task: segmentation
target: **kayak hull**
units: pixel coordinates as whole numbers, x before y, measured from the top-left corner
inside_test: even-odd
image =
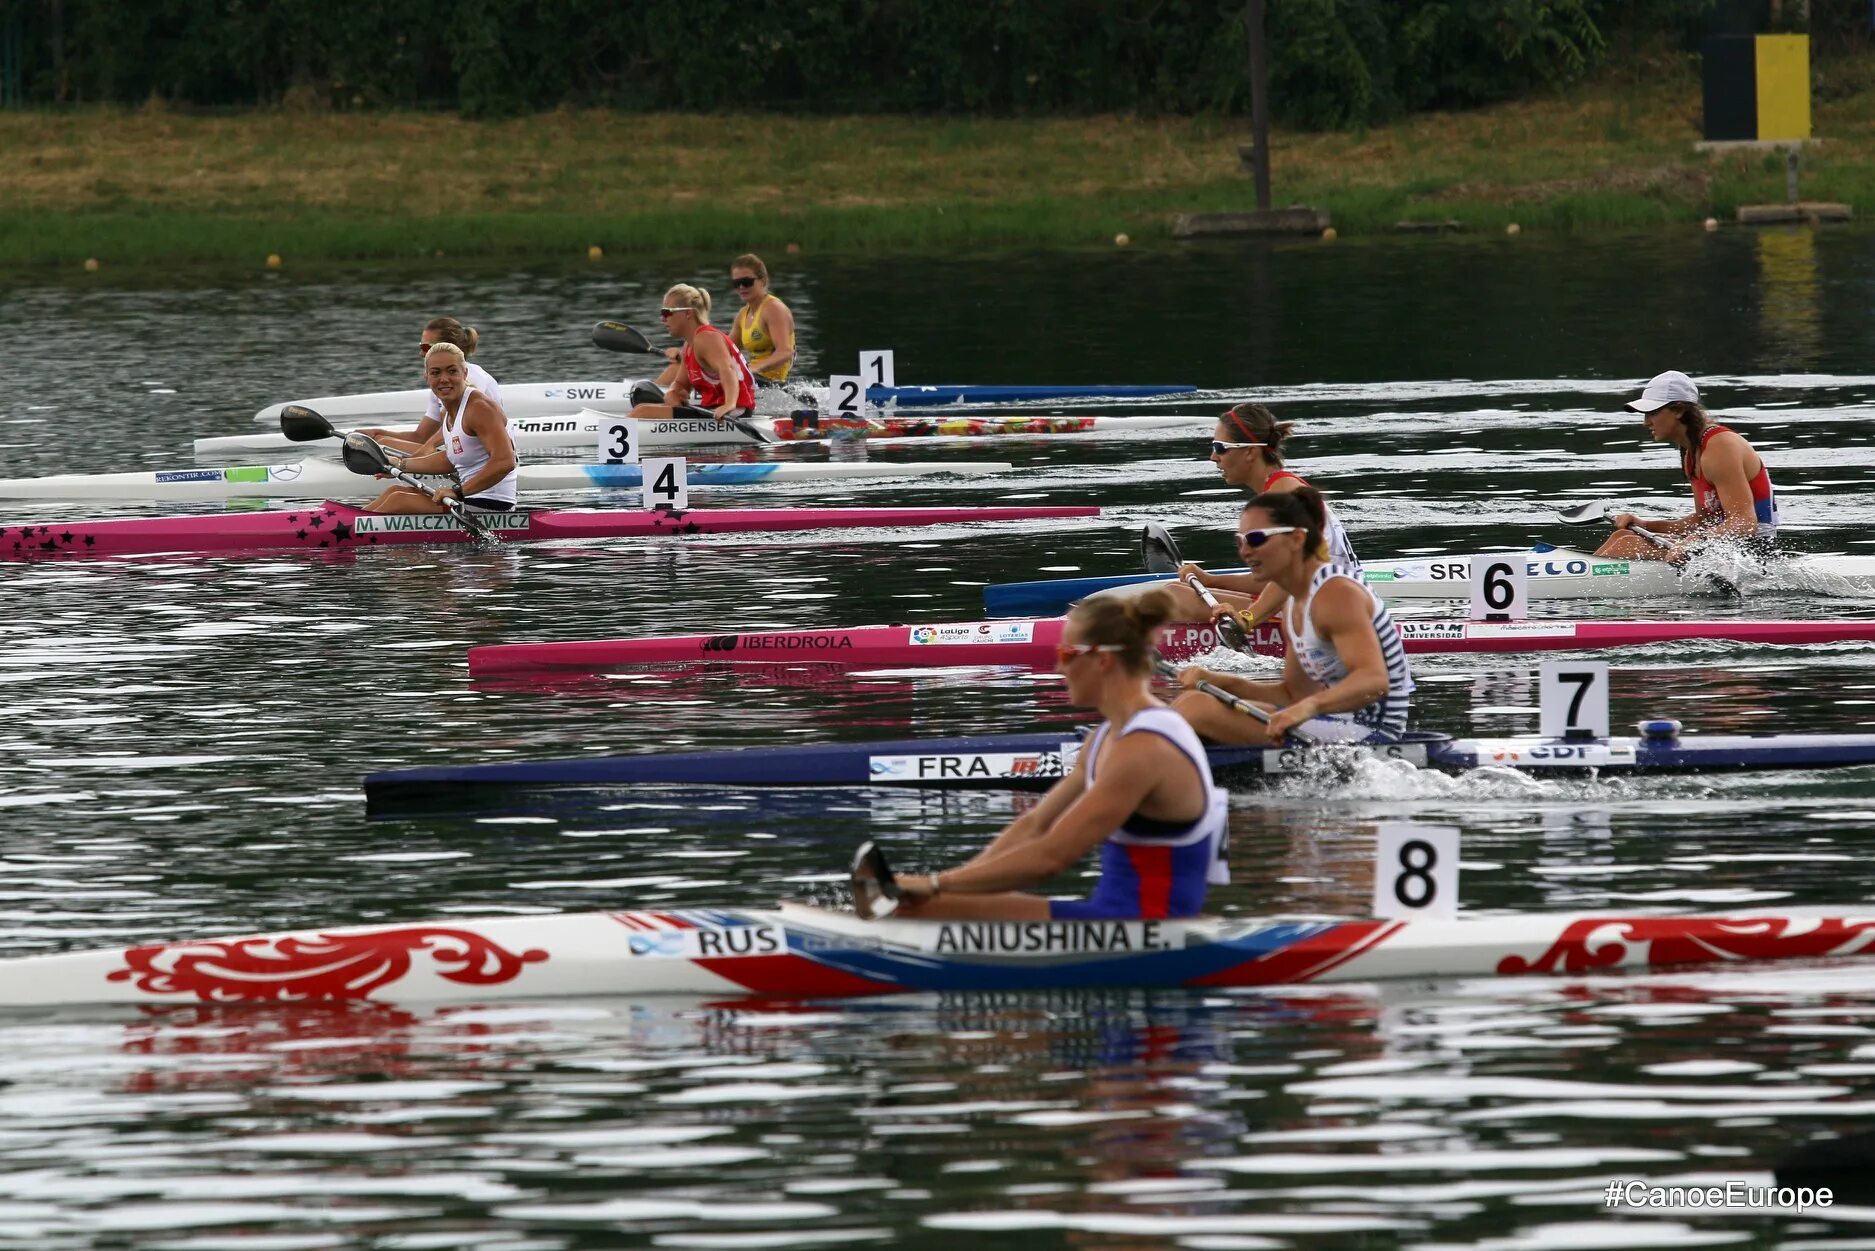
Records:
[[[12,1009],[87,1004],[247,1005],[359,1000],[415,1006],[550,998],[672,994],[777,999],[828,999],[912,992],[986,992],[1058,989],[1255,987],[1410,978],[1604,974],[1619,969],[1867,958],[1875,947],[1875,916],[1796,912],[1666,916],[1555,913],[1408,921],[1317,917],[1008,923],[890,919],[868,922],[846,913],[786,902],[776,909],[688,909],[437,920],[166,943],[0,960],[0,1007]]]
[[[138,555],[164,553],[220,553],[291,549],[322,551],[359,550],[377,546],[470,542],[470,535],[447,515],[391,516],[367,513],[339,502],[291,510],[0,526],[0,560]],[[1079,506],[1033,507],[717,509],[703,510],[545,510],[480,515],[503,542],[530,542],[840,528],[888,527],[1096,516],[1098,508]]]
[[[476,677],[591,672],[634,666],[667,664],[800,662],[854,668],[929,668],[957,666],[1015,666],[1037,669],[1052,669],[1065,622],[1059,618],[991,622],[939,623],[812,630],[760,630],[725,634],[492,645],[471,648],[467,656],[471,675]],[[1159,650],[1170,659],[1181,660],[1209,652],[1219,644],[1211,626],[1169,626],[1160,636]]]
[[[1145,431],[1209,427],[1215,419],[1184,416],[1051,416],[1018,418],[887,418],[863,435],[870,445],[895,445],[898,439],[997,438],[1068,434],[1122,435]],[[589,452],[597,456],[601,427],[613,414],[589,410],[571,413],[510,418],[510,432],[517,451],[523,454]],[[641,446],[646,449],[752,446],[757,442],[740,431],[712,419],[677,417],[643,422],[640,428]],[[194,453],[201,457],[293,452],[337,455],[338,438],[294,443],[277,431],[256,431],[250,434],[194,439]],[[756,416],[750,422],[780,442],[809,442],[858,435],[849,425],[794,418]]]
[[[385,484],[371,476],[354,474],[336,461],[310,459],[282,464],[98,474],[70,474],[27,479],[0,479],[0,499],[141,500],[173,502],[258,498],[316,499],[375,496]],[[921,477],[937,474],[988,474],[1014,471],[1008,462],[898,462],[857,460],[853,461],[773,461],[687,464],[686,473],[690,486],[709,487],[766,483]],[[532,463],[518,467],[518,490],[553,491],[639,488],[642,484],[641,466],[635,464]]]
[[[1875,641],[1875,621],[1833,620],[1685,620],[1610,622],[1536,618],[1520,621],[1497,622],[1395,617],[1406,651],[1415,654],[1489,653],[1498,654],[1599,649],[1692,641],[1722,641],[1769,645],[1806,645]],[[1252,636],[1256,652],[1279,657],[1287,650],[1282,630],[1273,623],[1264,623]]]

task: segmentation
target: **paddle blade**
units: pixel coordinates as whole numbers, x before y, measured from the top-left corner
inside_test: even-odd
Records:
[[[336,437],[337,433],[328,420],[318,413],[302,405],[287,405],[281,410],[280,425],[284,437],[296,443]]]
[[[899,894],[895,876],[878,846],[872,840],[866,840],[856,850],[851,872],[851,881],[855,910],[862,919],[880,919],[891,915],[897,908]]]
[[[1140,538],[1141,558],[1147,570],[1154,573],[1175,573],[1183,562],[1178,546],[1168,531],[1157,523],[1149,523],[1142,529]]]
[[[1598,501],[1586,503],[1558,511],[1558,518],[1566,524],[1578,525],[1598,523],[1606,519],[1607,507],[1604,503]]]
[[[347,469],[357,474],[374,476],[391,472],[392,468],[387,452],[376,440],[357,432],[344,436],[341,448],[341,459]]]
[[[594,345],[605,350],[628,353],[650,354],[656,352],[642,333],[621,322],[608,320],[597,323],[590,334]]]
[[[640,380],[633,383],[629,393],[630,402],[635,406],[643,404],[665,404],[666,400],[664,391],[653,382],[646,380]]]

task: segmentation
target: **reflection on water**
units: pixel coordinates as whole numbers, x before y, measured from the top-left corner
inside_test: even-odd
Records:
[[[1607,1181],[1759,1178],[1794,1145],[1867,1122],[1875,984],[1863,970],[1724,970],[1671,977],[1442,983],[1171,995],[1045,994],[804,1005],[602,1000],[433,1012],[296,1006],[0,1015],[0,1245],[60,1248],[956,1246],[960,1238],[1109,1247],[1841,1246],[1867,1234],[1847,1209],[1791,1216],[1604,1210]],[[489,551],[401,549],[325,561],[273,557],[0,567],[1,952],[411,916],[830,899],[854,841],[882,836],[907,871],[956,862],[1031,801],[1000,794],[611,792],[550,805],[365,820],[357,779],[380,766],[1072,726],[1057,679],[1016,669],[842,674],[814,664],[627,670],[561,683],[469,681],[463,651],[492,641],[974,619],[982,583],[1133,566],[1137,522],[1164,520],[1197,559],[1224,561],[1235,503],[1188,438],[1167,434],[918,448],[918,459],[1011,459],[1017,475],[719,493],[746,503],[1099,502],[1101,522]],[[1216,392],[1138,408],[1203,414],[1252,394],[1298,422],[1294,463],[1329,489],[1366,554],[1464,551],[1597,537],[1555,525],[1557,507],[1591,498],[1657,511],[1684,505],[1672,459],[1618,410],[1639,379],[1671,366],[1707,376],[1711,405],[1768,451],[1799,550],[1866,546],[1875,451],[1859,412],[1875,389],[1857,334],[1871,262],[1859,233],[1723,234],[1688,239],[1201,249],[935,262],[920,301],[882,300],[894,263],[815,261],[788,281],[821,373],[865,347],[894,346],[906,380],[1190,380]],[[189,435],[244,431],[253,408],[287,395],[385,387],[407,373],[407,329],[439,311],[470,315],[499,377],[605,376],[582,337],[593,316],[647,307],[666,274],[418,272],[135,291],[70,283],[1,293],[18,380],[0,405],[0,477],[183,463]],[[1494,769],[1455,778],[1373,763],[1237,795],[1231,815],[1238,882],[1215,897],[1221,913],[1365,911],[1375,827],[1405,818],[1461,828],[1469,909],[1715,909],[1869,901],[1872,772],[1546,781]],[[1778,650],[1691,643],[1615,655],[1613,721],[1672,715],[1702,733],[1853,730],[1875,723],[1875,651],[1864,645]],[[1522,657],[1439,656],[1417,664],[1423,722],[1469,735],[1534,729],[1534,666]],[[1760,589],[1741,598],[1566,605],[1586,617],[1866,615],[1867,601]],[[100,509],[2,506],[0,523]]]

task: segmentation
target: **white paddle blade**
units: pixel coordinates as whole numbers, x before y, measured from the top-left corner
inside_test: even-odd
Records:
[[[893,914],[898,906],[896,884],[880,850],[869,840],[860,845],[856,850],[851,872],[851,885],[855,910],[862,920],[882,919]]]
[[[1595,501],[1560,510],[1558,514],[1559,519],[1566,524],[1576,525],[1597,523],[1606,520],[1609,508],[1604,502]]]

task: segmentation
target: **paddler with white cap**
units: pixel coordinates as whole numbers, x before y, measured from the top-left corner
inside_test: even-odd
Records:
[[[1775,494],[1764,462],[1742,435],[1712,421],[1700,404],[1698,389],[1685,373],[1670,370],[1653,377],[1639,398],[1625,406],[1643,415],[1652,440],[1674,444],[1680,453],[1682,470],[1692,489],[1695,511],[1682,518],[1647,521],[1625,512],[1614,517],[1617,531],[1595,552],[1597,556],[1631,560],[1685,561],[1694,546],[1720,538],[1767,549],[1777,533],[1778,513]],[[1650,543],[1631,530],[1645,530],[1676,539],[1667,547]]]

